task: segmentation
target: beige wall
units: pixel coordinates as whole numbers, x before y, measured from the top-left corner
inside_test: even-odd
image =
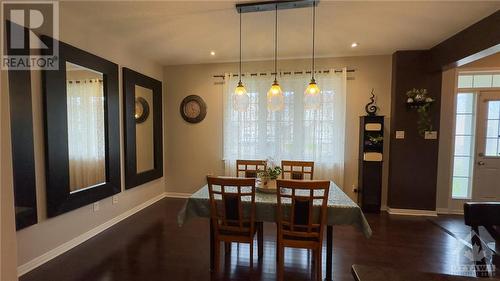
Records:
[[[22,265],[47,252],[77,237],[143,203],[164,193],[165,185],[164,177],[130,190],[123,190],[118,195],[118,204],[112,204],[112,198],[107,198],[100,201],[100,210],[93,213],[93,207],[89,205],[50,219],[46,219],[43,132],[43,119],[40,72],[33,71],[32,75],[33,115],[34,125],[37,198],[39,217],[39,223],[17,232],[17,255],[18,265]],[[61,11],[60,37],[63,41],[116,63],[120,65],[119,78],[120,100],[120,120],[122,120],[123,101],[121,75],[121,67],[127,67],[161,81],[163,77],[163,67],[151,61],[145,60],[122,48],[120,41],[114,40],[100,31],[89,28],[82,29],[78,17],[74,17],[70,14]],[[124,186],[124,159],[123,122],[121,122],[121,156],[122,190]],[[64,4],[60,9],[64,10]],[[2,123],[5,120],[2,115]],[[15,244],[15,239],[11,242]]]
[[[0,281],[12,281],[17,280],[17,265],[16,258],[17,254],[16,243],[16,236],[14,214],[14,203],[12,183],[12,170],[11,153],[10,130],[10,115],[8,90],[7,75],[7,71],[0,71],[1,77],[1,95],[0,99],[1,133],[1,153],[0,194],[0,273]]]
[[[482,70],[494,68],[500,69],[500,53],[496,54],[468,64],[461,67],[448,70],[443,72],[442,85],[440,127],[438,171],[437,186],[437,208],[438,212],[460,212],[463,207],[463,200],[451,200],[451,187],[453,144],[453,136],[455,121],[456,85],[457,84],[456,77],[458,71],[469,70]]]
[[[211,78],[215,74],[222,74],[226,72],[237,72],[237,63],[225,63],[223,64],[210,64],[171,66],[165,67],[165,77],[167,96],[166,104],[167,132],[166,144],[167,154],[166,162],[167,192],[192,193],[204,184],[206,174],[224,174],[222,157],[223,145],[222,78]],[[317,59],[317,69],[341,68],[345,66],[355,69],[356,73],[349,73],[347,85],[346,138],[346,150],[345,155],[346,165],[344,190],[353,198],[352,186],[357,184],[359,116],[364,114],[364,106],[368,101],[370,90],[374,87],[381,110],[380,114],[387,116],[386,123],[386,133],[388,138],[390,119],[391,56],[367,56],[363,57],[327,58]],[[198,124],[189,124],[182,119],[179,113],[179,105],[183,98],[192,94],[200,95],[207,104],[207,115],[204,121]],[[310,60],[285,60],[279,62],[279,69],[285,71],[301,71],[310,67]],[[243,68],[244,72],[267,71],[272,70],[272,61],[244,63]],[[388,154],[386,154],[384,165],[384,195],[383,202],[385,207],[387,188],[388,162]],[[386,141],[386,150],[388,153],[388,141]]]

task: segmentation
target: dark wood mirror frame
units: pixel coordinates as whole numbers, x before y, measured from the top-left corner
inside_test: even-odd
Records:
[[[14,197],[16,209],[16,229],[18,230],[37,223],[36,181],[35,176],[34,149],[31,86],[31,77],[30,69],[25,70],[9,70],[8,75],[10,107],[11,137],[13,172],[13,179]],[[15,49],[9,48],[11,38],[10,33],[11,29],[9,25],[14,24],[6,20],[7,50],[8,55],[30,55],[29,47],[22,49]],[[24,28],[25,38],[28,38],[28,29]],[[21,211],[20,207],[30,206]]]
[[[150,181],[163,177],[163,152],[162,107],[162,82],[127,68],[123,68],[122,72],[124,99],[125,145],[125,187],[129,189]],[[135,86],[137,85],[152,90],[153,96],[153,114],[148,117],[153,119],[153,123],[154,161],[154,169],[137,174],[136,143],[136,130],[135,107]]]
[[[119,108],[118,75],[118,65],[114,63],[65,43],[59,41],[59,70],[42,71],[42,81],[44,101],[45,125],[46,176],[47,212],[48,217],[52,217],[100,200],[121,192],[120,163],[120,131]],[[68,62],[103,73],[104,91],[105,137],[105,156],[106,182],[88,189],[84,189],[70,194],[69,162],[68,149],[68,132],[66,76],[66,62]],[[53,39],[49,37],[41,37],[46,44],[51,44]]]

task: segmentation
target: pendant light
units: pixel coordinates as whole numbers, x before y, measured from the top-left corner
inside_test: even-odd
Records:
[[[320,90],[316,82],[314,77],[315,73],[315,17],[316,1],[313,1],[313,12],[312,35],[312,63],[311,80],[304,93],[304,101],[306,109],[318,109],[320,106]]]
[[[278,33],[277,35],[278,13],[278,5],[276,2],[275,9],[275,39],[274,62],[274,81],[272,85],[267,94],[268,109],[271,111],[281,111],[284,107],[284,98],[282,90],[277,80],[277,41]]]
[[[235,90],[233,98],[233,104],[234,110],[241,112],[247,111],[249,104],[249,96],[241,80],[242,76],[241,68],[242,62],[242,14],[240,8],[239,13],[239,67],[239,71],[238,78],[239,76],[239,81]]]

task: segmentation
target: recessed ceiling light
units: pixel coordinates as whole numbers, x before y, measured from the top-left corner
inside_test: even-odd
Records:
[[[351,45],[351,48],[355,48],[358,47],[358,43],[357,42],[353,42]]]
[[[215,56],[215,51],[211,51],[210,54],[211,56]]]

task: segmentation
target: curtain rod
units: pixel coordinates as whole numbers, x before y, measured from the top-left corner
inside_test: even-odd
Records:
[[[290,71],[282,71],[284,72],[279,72],[284,75],[299,74],[311,74],[311,71],[298,71],[294,72]],[[260,76],[273,75],[276,73],[272,72],[270,73],[250,73],[250,76]],[[226,76],[222,74],[217,74],[219,75],[213,75],[213,78],[223,78]],[[330,70],[324,70],[322,71],[314,71],[317,73],[330,73]],[[342,70],[334,70],[335,73],[341,73],[344,71]],[[347,69],[347,72],[355,72],[355,69]],[[238,77],[238,74],[233,74],[233,76]],[[242,74],[242,76],[245,76],[245,74]]]

